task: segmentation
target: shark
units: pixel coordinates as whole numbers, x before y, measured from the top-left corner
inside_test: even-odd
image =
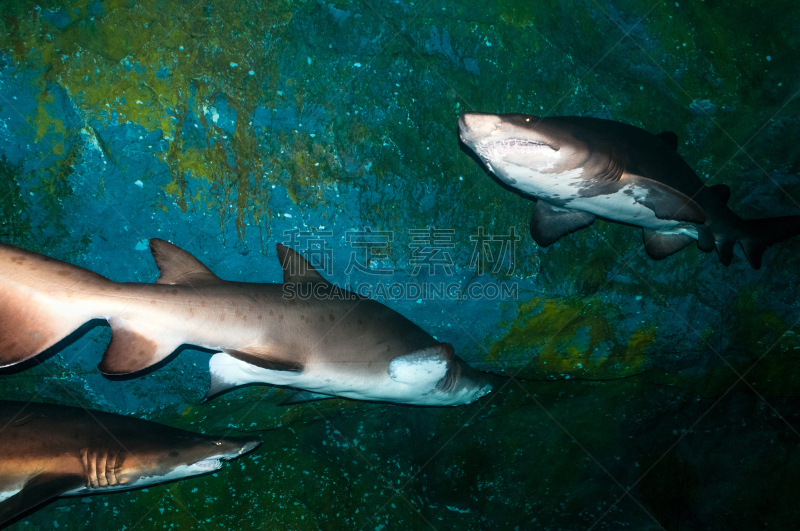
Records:
[[[2,401],[0,405],[0,527],[24,513],[61,496],[80,496],[134,489],[209,473],[221,468],[223,460],[233,459],[251,451],[262,443],[257,437],[223,437],[199,434],[149,421],[117,414],[52,404]]]
[[[91,319],[107,319],[113,336],[97,368],[106,375],[130,375],[155,366],[184,344],[215,351],[209,362],[211,382],[207,399],[239,386],[256,383],[287,387],[299,390],[286,404],[335,397],[406,404],[439,406],[469,404],[492,390],[491,380],[455,355],[452,345],[437,340],[405,317],[382,304],[330,284],[301,254],[279,243],[276,248],[285,283],[246,283],[221,280],[193,255],[164,240],[152,239],[149,246],[161,274],[155,283],[117,283],[89,270],[6,244],[0,244],[0,366],[9,366],[25,361],[51,347]]]
[[[565,235],[590,225],[598,217],[642,228],[646,253],[655,260],[664,259],[694,242],[704,252],[716,251],[722,263],[728,266],[732,261],[735,242],[739,244],[753,269],[760,269],[765,250],[771,245],[800,234],[800,215],[743,220],[727,206],[731,192],[726,184],[707,186],[678,153],[678,136],[673,132],[652,134],[643,129],[616,121],[587,117],[538,117],[533,115],[468,112],[459,116],[459,138],[501,182],[536,201],[530,224],[530,232],[537,244],[545,248]]]

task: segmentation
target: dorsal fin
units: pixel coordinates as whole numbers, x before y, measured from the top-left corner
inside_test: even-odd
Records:
[[[722,204],[727,204],[729,200],[731,193],[729,186],[722,184],[716,184],[707,188],[711,191],[724,203]]]
[[[156,283],[163,284],[176,284],[189,285],[214,281],[221,281],[206,266],[191,254],[168,242],[160,239],[150,239],[150,246],[151,252],[161,274]]]
[[[276,246],[279,261],[284,272],[284,283],[288,284],[305,283],[329,283],[309,262],[298,253],[279,242]]]
[[[677,152],[678,149],[678,137],[676,133],[671,131],[665,131],[655,135]]]

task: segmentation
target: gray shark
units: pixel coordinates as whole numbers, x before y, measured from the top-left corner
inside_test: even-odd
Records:
[[[244,384],[261,383],[286,386],[306,391],[297,400],[339,397],[422,405],[456,405],[470,403],[492,390],[488,378],[458,358],[449,344],[439,342],[405,317],[377,302],[331,285],[298,253],[278,243],[277,254],[284,271],[284,284],[239,283],[221,280],[192,255],[163,240],[153,239],[149,245],[162,274],[155,284],[117,283],[82,268],[0,243],[0,367],[22,362],[50,347],[91,319],[107,319],[112,329],[112,339],[98,368],[107,375],[133,374],[159,362],[183,344],[194,345],[219,352],[210,360],[211,386],[208,397]]]
[[[212,472],[222,467],[221,461],[235,458],[256,448],[262,442],[256,437],[237,438],[202,435],[144,420],[115,414],[57,405],[0,401],[0,526],[24,512],[60,496],[83,495],[133,489]]]
[[[589,225],[598,217],[642,227],[646,250],[651,258],[658,260],[673,254],[696,240],[699,248],[706,253],[715,248],[724,265],[731,264],[734,242],[739,242],[751,266],[759,270],[764,252],[768,246],[800,233],[800,215],[750,220],[743,220],[727,207],[730,190],[724,183],[707,187],[677,152],[677,136],[670,132],[653,135],[642,129],[615,121],[581,117],[539,117],[522,114],[463,113],[459,119],[460,138],[502,182],[537,200],[530,224],[532,237],[540,246],[548,246],[564,235]]]

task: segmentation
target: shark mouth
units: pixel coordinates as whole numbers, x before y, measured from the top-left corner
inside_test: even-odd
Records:
[[[216,470],[221,468],[222,464],[220,459],[205,459],[198,462],[193,465],[199,469],[208,470]]]
[[[502,158],[513,152],[528,152],[540,149],[543,147],[550,147],[546,143],[515,138],[511,138],[502,141],[490,142],[483,142],[476,144],[475,149],[478,154],[482,159],[487,160],[494,158]]]

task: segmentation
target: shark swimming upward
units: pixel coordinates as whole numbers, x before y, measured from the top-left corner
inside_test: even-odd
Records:
[[[9,366],[31,358],[64,338],[91,319],[107,319],[112,329],[112,339],[98,368],[107,375],[132,374],[157,364],[184,343],[218,351],[210,360],[211,384],[208,396],[249,383],[264,383],[304,390],[293,401],[338,397],[421,405],[458,405],[472,402],[492,390],[488,378],[457,357],[448,343],[441,343],[403,316],[382,304],[331,285],[298,253],[278,243],[278,258],[284,270],[284,285],[231,282],[220,279],[192,255],[163,240],[152,239],[149,246],[162,274],[155,284],[115,283],[91,271],[5,244],[0,244],[0,366]]]
[[[548,246],[564,235],[589,225],[598,217],[642,227],[646,251],[652,259],[661,260],[695,241],[702,252],[716,250],[721,261],[728,266],[732,261],[734,243],[739,242],[751,266],[759,270],[764,251],[769,246],[800,233],[800,216],[791,216],[744,220],[726,206],[731,191],[724,183],[707,187],[677,152],[677,136],[673,133],[651,134],[639,128],[610,120],[580,117],[539,117],[522,114],[463,113],[459,119],[460,138],[502,182],[537,200],[530,224],[531,235],[540,246]]]
[[[208,436],[178,429],[145,420],[115,414],[57,405],[2,401],[0,405],[0,526],[29,510],[60,496],[81,496],[133,489],[213,472],[222,467],[221,460],[233,459],[254,449],[262,442],[256,437],[237,438]]]

